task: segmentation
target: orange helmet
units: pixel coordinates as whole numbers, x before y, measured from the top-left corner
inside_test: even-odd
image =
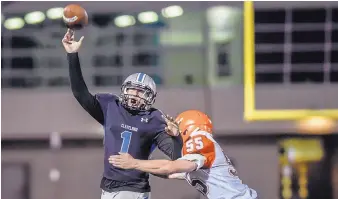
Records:
[[[211,134],[213,126],[211,121],[209,117],[204,113],[200,111],[196,110],[189,110],[183,112],[177,116],[176,121],[179,125],[179,127],[183,141],[184,142],[188,139],[191,133],[198,130],[203,131],[205,131]]]

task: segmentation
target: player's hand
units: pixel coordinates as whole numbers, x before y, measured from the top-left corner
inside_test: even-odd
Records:
[[[84,38],[83,36],[81,37],[79,41],[75,41],[75,34],[74,30],[70,29],[68,29],[68,30],[63,39],[62,38],[62,43],[67,53],[73,53],[78,52]]]
[[[167,123],[167,127],[165,129],[166,133],[172,136],[176,136],[180,135],[179,126],[180,125],[176,122],[174,118],[168,115],[164,116],[163,114],[162,116],[166,122]]]
[[[171,174],[167,177],[170,179],[177,179],[184,180],[186,176],[186,173],[173,173],[175,174]]]
[[[119,155],[114,155],[110,156],[108,160],[113,166],[124,169],[135,169],[136,167],[137,162],[136,161],[130,154],[126,153],[121,153],[120,151]]]

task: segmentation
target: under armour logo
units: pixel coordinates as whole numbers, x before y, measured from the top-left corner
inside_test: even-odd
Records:
[[[148,122],[148,118],[141,118],[141,122],[149,123]]]

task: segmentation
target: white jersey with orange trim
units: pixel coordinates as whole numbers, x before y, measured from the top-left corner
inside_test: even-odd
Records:
[[[257,192],[246,185],[240,180],[235,169],[232,165],[228,157],[223,154],[223,151],[217,142],[212,137],[209,133],[202,131],[196,131],[191,134],[189,140],[184,145],[182,151],[182,159],[194,162],[198,165],[195,171],[185,174],[185,179],[199,191],[205,195],[210,199],[257,199]]]

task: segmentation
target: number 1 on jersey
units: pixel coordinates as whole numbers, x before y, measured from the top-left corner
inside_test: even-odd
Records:
[[[121,138],[123,139],[122,142],[121,148],[120,152],[125,153],[127,153],[128,152],[131,140],[132,132],[128,131],[123,131],[121,134]]]

